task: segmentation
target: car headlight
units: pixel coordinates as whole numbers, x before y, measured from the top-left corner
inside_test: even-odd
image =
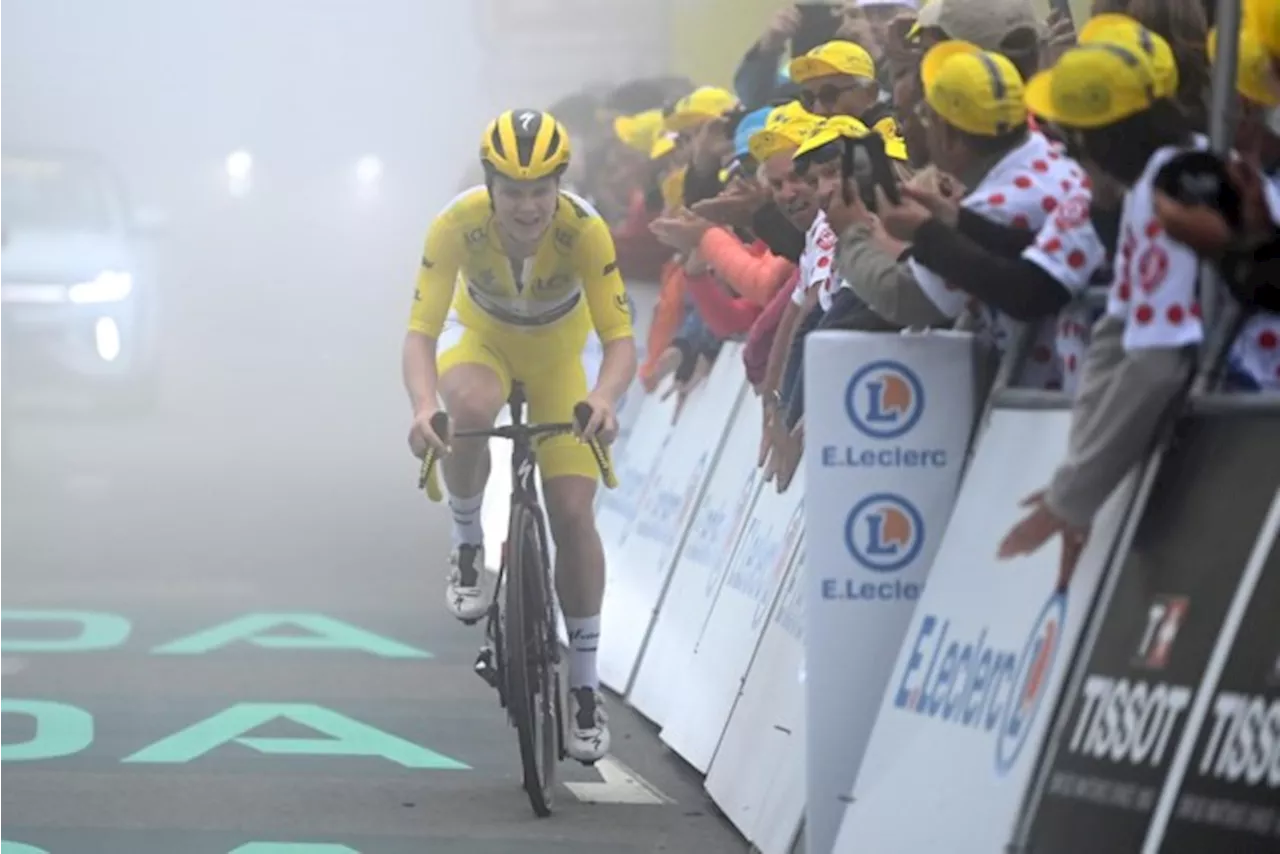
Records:
[[[68,289],[68,300],[75,304],[118,302],[128,298],[132,289],[132,277],[130,273],[118,271],[105,271],[92,281],[75,284]]]

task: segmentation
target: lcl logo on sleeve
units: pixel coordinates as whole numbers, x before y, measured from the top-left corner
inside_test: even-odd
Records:
[[[900,362],[889,360],[880,360],[866,365],[854,374],[847,387],[845,401],[849,418],[858,430],[869,437],[879,439],[891,439],[903,436],[917,424],[923,412],[925,400],[923,385],[916,374]]]

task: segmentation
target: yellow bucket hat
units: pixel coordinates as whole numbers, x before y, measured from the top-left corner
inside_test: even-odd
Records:
[[[876,71],[874,61],[869,53],[859,45],[850,41],[835,40],[819,45],[800,57],[792,59],[787,69],[792,82],[801,83],[824,76],[841,75],[876,80]]]
[[[797,149],[793,157],[798,158],[842,138],[857,139],[868,136],[871,132],[864,123],[857,119],[847,116],[834,116],[827,119],[814,128]]]
[[[737,97],[727,90],[718,87],[704,86],[680,99],[670,113],[665,118],[665,129],[677,133],[693,129],[724,114],[739,103]]]
[[[663,132],[663,116],[661,110],[654,109],[631,115],[618,116],[613,121],[613,127],[616,138],[632,149],[648,155]]]
[[[666,156],[675,151],[676,145],[676,135],[671,133],[662,133],[655,140],[648,152],[651,160],[656,160]]]
[[[981,136],[999,136],[1027,123],[1027,110],[1024,101],[1024,85],[1019,73],[1010,60],[1000,54],[984,51],[971,43],[954,40],[938,43],[926,53],[920,65],[926,103],[949,124],[965,132]]]
[[[757,163],[762,163],[774,156],[799,147],[813,130],[823,122],[820,118],[806,113],[788,119],[786,118],[771,124],[767,123],[766,128],[752,135],[748,142],[748,150]]]
[[[1255,32],[1242,28],[1239,34],[1236,87],[1239,94],[1250,101],[1266,107],[1280,106],[1280,79],[1273,66],[1272,59]],[[1211,61],[1216,61],[1217,32],[1215,27],[1209,31],[1207,49]]]
[[[1243,27],[1253,34],[1274,59],[1280,59],[1280,4],[1273,0],[1245,0],[1243,11]]]
[[[1091,44],[1106,43],[1117,44],[1133,52],[1145,55],[1151,64],[1155,83],[1155,90],[1158,97],[1172,98],[1178,92],[1179,80],[1177,63],[1171,47],[1164,38],[1142,26],[1137,20],[1121,14],[1102,14],[1090,19],[1080,32],[1078,38],[1080,44]]]
[[[1156,100],[1154,73],[1148,58],[1121,46],[1109,43],[1094,43],[1073,48],[1064,53],[1052,69],[1040,72],[1031,79],[1026,88],[1026,105],[1033,113],[1067,128],[1094,129],[1110,125],[1148,109]]]

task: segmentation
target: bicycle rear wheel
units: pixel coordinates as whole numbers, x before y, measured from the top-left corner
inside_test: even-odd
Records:
[[[540,516],[533,507],[518,503],[511,511],[506,585],[504,590],[505,626],[503,636],[508,712],[517,731],[522,762],[524,787],[536,816],[547,817],[551,811],[556,766],[560,758],[561,738],[558,667],[559,649],[556,643],[553,602],[547,583],[549,576],[545,534]]]

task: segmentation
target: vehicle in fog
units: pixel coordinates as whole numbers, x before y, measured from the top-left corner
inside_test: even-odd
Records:
[[[147,228],[130,209],[121,183],[109,166],[89,154],[5,153],[3,157],[0,224],[3,230],[0,291],[3,353],[3,387],[6,406],[88,408],[138,406],[152,399],[156,366],[156,286],[146,268],[143,233]]]

